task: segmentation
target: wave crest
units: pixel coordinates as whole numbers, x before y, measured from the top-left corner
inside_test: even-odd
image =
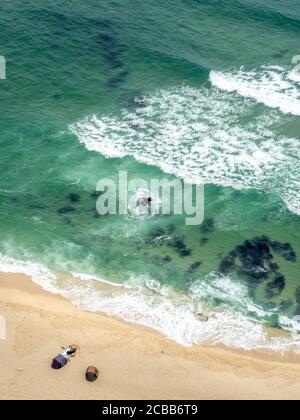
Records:
[[[299,354],[300,339],[297,333],[298,324],[293,326],[293,321],[286,317],[282,317],[282,326],[287,328],[290,333],[270,337],[262,323],[249,319],[248,311],[255,313],[260,319],[271,314],[254,304],[248,294],[246,288],[227,277],[218,276],[212,273],[209,279],[200,280],[194,283],[186,296],[176,293],[173,289],[163,286],[153,279],[132,277],[126,285],[119,284],[98,278],[93,275],[78,273],[75,278],[70,275],[56,275],[40,264],[16,260],[12,258],[0,255],[0,271],[11,273],[23,273],[32,277],[35,282],[50,292],[59,294],[70,300],[81,309],[96,312],[103,312],[111,316],[117,317],[129,322],[155,329],[163,335],[185,346],[195,345],[222,345],[232,348],[248,350],[257,350],[261,349],[284,352],[293,351]],[[210,303],[212,297],[218,298],[223,302],[218,311],[212,310]],[[209,315],[209,321],[204,323],[199,321],[196,314],[199,310]],[[236,311],[237,307],[245,309],[245,313]]]
[[[291,71],[280,66],[264,66],[257,71],[247,71],[242,68],[238,71],[232,72],[226,72],[212,71],[210,74],[210,80],[213,86],[228,92],[235,92],[244,97],[253,99],[271,108],[278,108],[282,112],[286,114],[291,114],[296,116],[300,116],[300,91],[298,83],[300,80],[300,73],[296,70]]]
[[[254,102],[217,89],[181,87],[170,91],[161,91],[154,95],[144,99],[146,106],[133,112],[123,110],[121,118],[91,116],[71,126],[71,130],[88,150],[95,151],[109,158],[131,156],[136,160],[143,163],[157,166],[166,173],[173,174],[189,182],[214,184],[232,187],[236,189],[258,189],[277,194],[286,204],[291,211],[300,214],[300,171],[299,167],[300,155],[299,140],[276,134],[276,125],[280,123],[280,116],[275,110],[259,113]]]

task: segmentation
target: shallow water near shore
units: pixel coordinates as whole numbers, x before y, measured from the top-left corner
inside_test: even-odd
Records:
[[[300,193],[299,145],[300,77],[291,59],[299,53],[300,9],[294,0],[276,2],[186,1],[148,2],[142,17],[135,3],[122,1],[83,4],[74,0],[67,7],[63,2],[33,1],[30,5],[14,0],[3,6],[0,21],[3,35],[0,52],[7,60],[7,80],[1,81],[0,184],[0,271],[25,272],[50,291],[58,291],[84,309],[100,311],[153,328],[181,344],[220,344],[235,348],[299,352],[299,326],[296,317],[300,315]],[[188,227],[181,216],[144,217],[97,215],[95,190],[97,181],[103,178],[117,180],[119,170],[126,170],[130,179],[175,178],[205,185],[205,225]],[[207,312],[210,322],[203,324],[197,320],[197,312]],[[266,327],[276,328],[274,337],[266,332]]]

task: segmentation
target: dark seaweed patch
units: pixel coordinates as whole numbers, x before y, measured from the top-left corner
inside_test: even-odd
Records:
[[[190,273],[194,273],[202,264],[202,262],[197,262],[193,263],[189,268],[188,271]]]
[[[268,298],[272,298],[279,295],[284,290],[285,286],[285,277],[280,273],[276,273],[274,278],[273,281],[267,283],[266,288],[266,295]]]
[[[224,274],[228,274],[235,270],[239,276],[246,278],[250,286],[255,288],[264,281],[268,281],[265,287],[266,297],[270,299],[281,294],[285,287],[285,277],[279,272],[280,268],[273,260],[272,250],[281,255],[286,259],[290,261],[295,261],[296,255],[289,244],[283,244],[279,242],[273,242],[266,236],[262,236],[247,240],[243,244],[238,246],[222,259],[219,265],[219,271]],[[299,304],[300,302],[300,287],[299,289]]]
[[[184,242],[184,237],[182,237],[176,236],[178,237],[174,237],[171,241],[169,241],[168,245],[174,248],[174,249],[179,255],[183,257],[191,255],[192,251],[186,247],[185,243]]]
[[[226,256],[228,257],[223,258],[220,263],[219,267],[219,271],[224,274],[229,274],[229,272],[233,270],[235,266],[235,258],[230,256]]]
[[[288,261],[295,262],[296,260],[296,254],[293,249],[291,245],[287,243],[282,243],[275,241],[273,242],[271,242],[271,246],[272,250],[280,255]]]
[[[74,208],[70,206],[66,206],[62,208],[61,207],[58,211],[58,214],[66,214],[70,213],[75,212],[75,208]]]
[[[192,254],[192,250],[191,249],[183,248],[185,249],[181,249],[179,252],[179,255],[183,257],[190,256]]]
[[[75,193],[71,193],[66,197],[73,203],[77,203],[79,202],[81,198],[79,197],[81,196]]]
[[[279,264],[273,263],[272,262],[269,266],[270,271],[274,272],[279,270],[281,268],[277,265]]]
[[[203,237],[202,239],[201,237],[200,244],[200,245],[204,246],[205,245],[208,243],[209,239],[207,237]]]
[[[204,220],[200,228],[201,233],[206,234],[211,233],[213,231],[215,223],[214,219],[210,218]]]
[[[244,270],[244,272],[254,276],[257,279],[266,277],[269,270],[268,268],[268,264],[273,258],[268,244],[268,240],[266,237],[262,237],[251,240],[248,240],[242,245],[235,248],[236,255],[238,256]]]
[[[285,300],[281,301],[281,303],[279,305],[279,309],[285,311],[289,309],[289,308],[293,306],[293,301],[289,299],[290,300]]]
[[[172,260],[173,259],[169,256],[167,256],[163,258],[163,262],[168,263],[170,263]]]

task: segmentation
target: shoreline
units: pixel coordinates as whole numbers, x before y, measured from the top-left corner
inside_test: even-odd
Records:
[[[46,292],[25,275],[0,273],[0,315],[6,317],[7,329],[7,340],[0,340],[1,363],[0,399],[188,399],[298,399],[300,394],[300,366],[289,359],[276,361],[222,348],[194,347],[184,347],[147,328],[134,325],[115,319],[103,314],[81,311],[61,296]],[[73,343],[78,344],[81,349],[77,357],[66,367],[60,371],[54,371],[49,367],[53,356],[59,353],[61,347]],[[99,367],[100,375],[98,381],[92,385],[84,380],[84,371],[90,364]]]

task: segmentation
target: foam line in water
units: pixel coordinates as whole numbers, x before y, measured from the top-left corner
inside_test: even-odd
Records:
[[[15,260],[0,254],[0,271],[11,273],[23,273],[32,277],[34,281],[45,289],[54,293],[58,293],[69,299],[77,306],[82,309],[95,312],[103,312],[130,322],[155,329],[168,338],[186,346],[194,344],[211,345],[221,344],[231,348],[250,350],[264,349],[283,352],[290,351],[300,353],[300,339],[294,327],[293,321],[286,317],[282,317],[281,322],[292,333],[278,337],[273,337],[268,335],[262,323],[252,321],[246,314],[249,311],[254,311],[260,318],[270,314],[252,302],[245,288],[227,277],[219,277],[214,274],[208,279],[193,284],[187,296],[180,295],[165,289],[156,280],[133,277],[129,283],[132,288],[122,288],[110,281],[112,289],[95,287],[93,276],[81,273],[79,279],[69,276],[69,281],[60,282],[58,278],[45,267],[40,264]],[[220,298],[224,303],[217,312],[209,309],[212,296]],[[198,310],[209,315],[209,321],[205,323],[198,321],[195,314]],[[239,312],[235,309],[245,306],[245,313]],[[236,306],[231,307],[225,303],[235,302]]]
[[[56,278],[54,274],[44,266],[40,264],[27,261],[16,260],[10,257],[0,254],[0,272],[8,273],[21,274],[31,277],[34,282],[42,287],[46,290],[52,293],[59,293],[59,290],[56,286]]]
[[[258,113],[256,102],[215,88],[199,88],[182,87],[168,91],[161,91],[143,100],[147,106],[134,112],[124,110],[120,118],[105,116],[99,117],[94,115],[69,127],[75,133],[82,144],[89,150],[98,152],[109,158],[130,156],[143,163],[157,166],[166,173],[173,174],[190,182],[214,184],[232,187],[236,189],[257,189],[277,194],[286,204],[291,211],[300,214],[300,155],[299,140],[285,137],[276,133],[281,116],[277,111],[265,109],[262,113]]]
[[[249,296],[246,288],[226,277],[222,277],[212,274],[209,278],[195,283],[187,296],[180,295],[173,293],[157,293],[161,288],[159,282],[143,278],[133,278],[130,284],[136,283],[136,287],[131,290],[125,291],[118,288],[112,293],[105,293],[91,288],[82,290],[82,286],[74,287],[69,298],[81,308],[95,312],[104,312],[109,315],[121,318],[129,322],[153,328],[165,336],[185,346],[196,344],[216,345],[221,344],[231,348],[241,348],[246,350],[263,349],[278,351],[292,351],[299,352],[300,339],[294,331],[290,336],[272,337],[268,335],[262,323],[253,321],[247,316],[249,311],[261,317],[272,315],[272,313],[265,311],[253,302]],[[209,302],[212,296],[221,299],[224,303],[217,312],[210,310]],[[206,324],[198,321],[195,314],[199,311],[209,314],[209,320]],[[238,312],[238,308],[244,308],[244,312]],[[141,287],[144,283],[145,287]]]
[[[110,286],[116,287],[129,288],[130,290],[131,286],[127,284],[125,284],[117,283],[106,280],[98,277],[99,276],[94,275],[90,275],[88,274],[71,272],[72,276],[73,276],[80,279],[80,280],[87,281],[97,281],[101,283],[106,284]]]
[[[213,85],[218,88],[230,92],[235,92],[244,97],[250,98],[262,103],[271,108],[278,108],[282,113],[300,116],[300,89],[298,83],[300,80],[300,73],[296,70],[289,70],[279,66],[264,66],[259,69],[254,71],[247,71],[242,68],[238,71],[228,72],[212,71],[210,74],[210,80]]]

